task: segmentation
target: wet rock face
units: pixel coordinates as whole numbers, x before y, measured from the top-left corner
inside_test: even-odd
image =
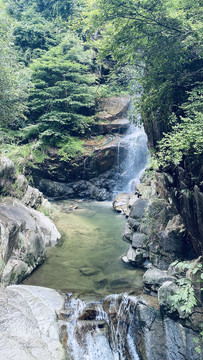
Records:
[[[45,247],[48,245],[55,245],[60,236],[55,226],[50,219],[43,214],[33,209],[28,208],[16,200],[14,201],[7,201],[0,205],[0,224],[1,236],[0,251],[1,255],[0,264],[0,277],[1,281],[4,285],[19,283],[33,271],[35,267],[36,267],[44,261],[45,257]]]
[[[161,312],[157,299],[145,295],[140,297],[131,296],[125,294],[109,295],[103,301],[83,302],[79,299],[69,298],[66,304],[67,324],[67,328],[69,336],[67,343],[67,353],[70,358],[75,359],[87,359],[92,358],[96,360],[104,359],[108,359],[112,360],[116,358],[132,360],[164,360],[184,360],[199,360],[199,355],[195,350],[196,344],[193,339],[199,344],[198,335],[197,333],[183,324],[178,323]]]
[[[56,199],[82,197],[93,198],[99,200],[106,200],[109,196],[108,194],[104,197],[98,193],[102,191],[112,192],[115,185],[119,179],[118,170],[118,146],[119,136],[115,139],[111,140],[109,144],[97,149],[93,148],[91,153],[83,156],[69,163],[62,161],[56,156],[45,160],[37,169],[33,169],[33,177],[35,186],[47,196]],[[127,144],[125,143],[119,146],[119,156],[121,161],[125,158],[127,150]]]

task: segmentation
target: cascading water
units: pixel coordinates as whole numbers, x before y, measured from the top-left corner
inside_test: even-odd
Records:
[[[133,322],[133,318],[137,303],[136,297],[130,296],[125,293],[120,295],[109,295],[101,302],[96,302],[86,303],[79,299],[74,299],[69,293],[66,307],[67,305],[67,331],[68,335],[67,346],[68,350],[67,351],[68,359],[75,360],[139,360],[133,339],[131,326]]]
[[[135,187],[139,182],[142,175],[147,165],[148,156],[149,156],[148,152],[147,143],[147,137],[144,131],[143,127],[131,124],[126,134],[122,137],[118,143],[117,162],[117,167],[118,171],[117,178],[117,183],[115,189],[115,193],[122,192],[129,192],[133,191]],[[120,149],[121,147],[127,149],[121,153]]]
[[[123,294],[109,295],[100,302],[94,301],[90,303],[86,303],[79,299],[75,299],[72,295],[68,295],[67,306],[67,332],[68,336],[67,345],[67,351],[68,359],[73,360],[139,360],[135,344],[134,317],[138,301],[136,297]],[[148,156],[147,137],[144,131],[143,127],[131,124],[126,134],[122,136],[118,143],[117,152],[117,164],[116,185],[114,189],[114,193],[133,191],[138,183],[147,165]]]

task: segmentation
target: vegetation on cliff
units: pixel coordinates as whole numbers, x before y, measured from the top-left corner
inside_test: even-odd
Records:
[[[140,96],[136,97],[137,108],[148,131],[149,139],[153,146],[158,147],[158,142],[164,137],[161,143],[161,152],[166,154],[165,161],[176,162],[180,160],[180,153],[184,154],[185,148],[189,152],[194,151],[199,154],[203,149],[203,145],[200,141],[200,136],[202,136],[203,126],[202,118],[196,108],[198,94],[198,102],[202,101],[201,85],[202,75],[202,7],[199,0],[170,1],[136,0],[127,1],[119,0],[87,0],[86,22],[88,26],[88,31],[99,29],[100,35],[96,43],[100,53],[100,57],[111,56],[121,66],[130,63],[135,70],[132,88],[133,94],[136,90],[136,85],[141,86],[138,90]],[[175,156],[168,156],[174,144],[179,155]],[[189,105],[183,106],[189,97]],[[174,134],[178,131],[178,135],[174,139]],[[194,106],[191,98],[195,98]],[[163,135],[171,131],[171,135]]]
[[[202,7],[199,0],[168,1],[158,0],[155,5],[154,0],[132,0],[127,2],[122,0],[86,0],[81,2],[69,1],[50,1],[1,0],[1,63],[0,67],[1,79],[1,126],[3,130],[14,130],[19,140],[24,143],[40,139],[39,150],[45,145],[53,145],[61,148],[74,136],[79,136],[87,132],[92,123],[96,96],[109,92],[107,77],[110,68],[115,69],[111,78],[111,88],[115,90],[120,85],[125,84],[129,66],[132,70],[130,75],[132,92],[138,94],[135,98],[136,107],[146,127],[152,145],[160,149],[159,162],[164,166],[181,162],[184,156],[193,153],[198,156],[202,151],[202,110],[199,105],[202,100],[201,79],[202,57]],[[103,85],[96,89],[94,84]]]
[[[80,5],[74,1],[49,1],[1,0],[0,46],[1,50],[0,79],[0,87],[1,91],[0,102],[1,107],[0,112],[1,138],[3,143],[1,150],[8,155],[17,159],[24,157],[26,162],[32,158],[37,164],[47,156],[47,148],[53,146],[59,149],[59,155],[63,160],[73,158],[82,151],[82,142],[77,138],[88,134],[94,120],[95,104],[97,97],[102,95],[103,91],[98,91],[98,87],[101,82],[105,82],[104,93],[108,92],[110,88],[102,78],[102,71],[95,59],[95,53],[85,40],[81,29],[79,25],[74,29],[77,22],[77,15],[80,10]]]

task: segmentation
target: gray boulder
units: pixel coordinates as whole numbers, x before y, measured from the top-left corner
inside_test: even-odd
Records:
[[[38,190],[28,185],[28,182],[24,175],[20,175],[16,173],[16,170],[12,161],[6,157],[2,156],[0,159],[0,194],[5,196],[9,196],[14,197],[21,200],[26,206],[32,207],[36,209],[42,204],[43,200],[43,194]]]
[[[163,283],[167,281],[176,281],[176,278],[172,276],[168,275],[167,271],[164,271],[154,267],[149,269],[148,269],[143,276],[144,288],[146,292],[152,294],[153,296],[155,292],[156,294],[158,290]]]
[[[0,261],[0,275],[1,281],[6,285],[20,282],[34,270],[39,265],[44,261],[45,255],[45,247],[49,245],[55,245],[60,237],[60,235],[52,221],[42,213],[27,207],[20,203],[20,202],[16,200],[14,201],[8,201],[0,205],[0,225],[1,235],[0,252],[1,256]]]
[[[134,219],[141,219],[143,216],[148,205],[149,201],[148,199],[139,199],[132,205],[129,216]]]
[[[124,229],[123,228],[122,239],[126,242],[127,242],[131,244],[132,242],[133,233],[132,233],[131,229],[128,224],[129,223],[126,223]]]
[[[133,234],[132,245],[135,248],[144,248],[146,247],[145,244],[147,237],[146,239],[146,235],[141,233],[136,232]]]
[[[27,206],[29,206],[35,209],[36,209],[41,206],[41,205],[43,201],[43,194],[37,189],[30,186],[28,186],[25,194],[23,198],[22,197],[22,202]]]
[[[139,357],[140,359],[151,360],[192,360],[199,360],[203,357],[195,349],[199,342],[198,335],[195,331],[164,315],[160,312],[158,304],[154,301],[148,299],[137,305],[137,310],[135,316],[135,325],[131,332],[134,334],[134,342],[138,351]]]
[[[121,193],[123,194],[118,194],[115,198],[113,202],[113,209],[118,212],[124,213],[126,214],[128,209],[128,205],[129,195],[128,193]]]
[[[62,333],[58,317],[64,306],[64,298],[57,291],[40,287],[17,285],[19,286],[10,286],[5,289],[1,288],[0,293],[0,359],[5,360],[15,359],[16,360],[61,360],[65,359],[65,352],[61,342],[61,337]]]

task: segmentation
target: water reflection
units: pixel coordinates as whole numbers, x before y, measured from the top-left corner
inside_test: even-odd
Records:
[[[124,224],[126,220],[124,216],[116,213],[112,210],[112,206],[110,202],[85,202],[71,203],[67,201],[56,202],[55,211],[53,215],[55,224],[63,236],[63,240],[61,244],[56,247],[48,249],[46,262],[40,267],[34,271],[32,275],[24,281],[24,284],[43,286],[62,290],[68,292],[73,292],[81,295],[87,293],[97,293],[101,295],[106,295],[123,291],[131,292],[142,287],[142,277],[143,271],[128,267],[122,262],[121,258],[122,254],[126,252],[128,245],[121,240],[121,235]]]

